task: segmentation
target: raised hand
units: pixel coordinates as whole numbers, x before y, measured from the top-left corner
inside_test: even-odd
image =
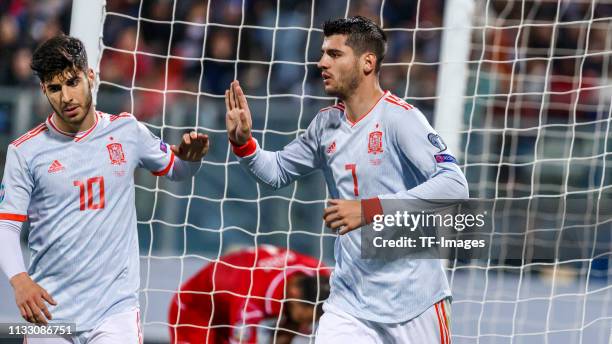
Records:
[[[28,274],[24,272],[11,277],[10,283],[13,287],[17,306],[18,306],[22,317],[28,322],[38,324],[48,324],[48,320],[52,319],[51,313],[48,311],[46,303],[53,305],[57,305],[56,301],[50,296],[46,290],[32,280]]]
[[[173,145],[170,147],[171,149],[177,157],[184,161],[200,161],[203,157],[208,152],[209,146],[209,140],[208,135],[192,131],[192,132],[183,134],[182,140],[179,146]]]
[[[246,144],[251,137],[252,120],[246,97],[237,80],[235,80],[230,84],[230,88],[225,92],[226,114],[226,126],[229,138],[232,143],[240,146]]]

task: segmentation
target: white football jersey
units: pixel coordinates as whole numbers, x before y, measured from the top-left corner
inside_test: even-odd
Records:
[[[239,162],[260,182],[279,188],[317,169],[323,171],[331,197],[341,199],[367,199],[377,197],[381,200],[383,211],[389,199],[467,199],[467,183],[452,154],[419,110],[387,91],[367,114],[354,124],[344,114],[344,106],[340,104],[320,110],[305,132],[278,152],[268,152],[251,143],[249,148],[237,149],[236,153],[243,156]],[[361,234],[359,229],[337,237],[334,252],[336,264],[331,280],[331,295],[327,302],[358,318],[385,323],[397,323],[414,318],[442,299],[450,297],[450,290],[440,259],[400,259],[393,261],[361,258]]]
[[[94,126],[85,132],[74,135],[63,132],[54,125],[51,117],[9,145],[2,185],[4,193],[0,206],[0,219],[31,222],[28,240],[31,256],[28,272],[59,304],[48,307],[53,317],[52,323],[76,323],[78,331],[89,330],[100,324],[101,318],[138,308],[139,268],[139,252],[135,203],[134,170],[138,167],[144,167],[159,176],[173,173],[174,156],[169,147],[130,114],[113,115],[97,112]]]

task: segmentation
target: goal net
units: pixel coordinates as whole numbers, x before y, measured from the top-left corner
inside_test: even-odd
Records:
[[[233,78],[241,81],[253,114],[254,135],[265,150],[278,150],[302,133],[319,109],[337,102],[324,94],[317,67],[322,39],[321,26],[326,19],[360,14],[376,20],[388,34],[389,46],[380,76],[383,87],[421,109],[452,146],[468,180],[471,198],[534,201],[551,196],[562,200],[583,195],[597,226],[584,227],[586,239],[608,247],[573,258],[536,261],[526,252],[519,260],[495,256],[490,259],[448,260],[446,266],[453,294],[452,327],[453,343],[609,343],[612,325],[612,297],[610,260],[612,239],[591,233],[606,230],[605,205],[609,205],[612,172],[611,105],[612,0],[441,1],[357,0],[337,1],[293,0],[213,0],[106,1],[100,43],[98,109],[112,113],[129,111],[167,142],[176,143],[184,131],[196,129],[210,134],[211,149],[199,174],[188,183],[172,183],[138,172],[136,193],[142,266],[141,309],[146,342],[167,341],[170,324],[167,317],[169,301],[180,285],[198,270],[238,247],[275,245],[311,255],[332,266],[335,235],[320,220],[328,196],[321,173],[315,173],[277,192],[258,185],[241,169],[231,151],[225,131],[224,92]],[[446,23],[454,16],[447,8],[458,5],[472,8],[458,30],[464,33],[466,51],[453,58],[452,46],[443,47]],[[273,338],[280,323],[275,320],[259,326]],[[442,73],[443,66],[460,66],[462,73]],[[568,217],[568,208],[560,206],[553,215],[559,218]],[[441,96],[444,87],[460,92],[455,96]],[[313,341],[313,335],[301,334],[296,337],[304,342]]]

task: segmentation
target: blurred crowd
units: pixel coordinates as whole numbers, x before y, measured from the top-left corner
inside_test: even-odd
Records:
[[[34,1],[28,0],[11,0],[9,1],[0,1],[0,85],[23,86],[37,85],[37,81],[32,74],[30,67],[32,53],[37,45],[61,32],[69,32],[71,1],[65,0]]]
[[[609,35],[612,13],[612,1],[601,1],[592,7],[590,1],[539,1],[527,2],[524,9],[520,4],[507,1],[493,1],[491,7],[503,19],[483,18],[478,18],[475,26],[491,25],[497,27],[485,31],[478,29],[474,31],[474,40],[471,59],[485,61],[472,69],[495,75],[495,82],[489,94],[512,94],[509,109],[521,116],[538,116],[543,103],[547,115],[565,118],[572,117],[575,106],[577,116],[592,119],[608,115],[601,112],[601,106],[610,95],[609,80],[612,75],[612,65],[609,61],[611,44]],[[506,101],[501,101],[501,109],[494,109],[495,113],[505,113]],[[517,106],[516,101],[523,104]]]
[[[255,135],[267,149],[279,149],[307,126],[316,111],[334,101],[322,92],[320,73],[316,68],[322,41],[321,27],[327,19],[359,14],[376,20],[385,30],[390,41],[381,74],[382,86],[420,108],[430,120],[434,116],[445,0],[366,0],[328,1],[302,0],[106,0],[97,108],[112,113],[127,111],[151,124],[150,128],[169,142],[181,131],[198,125],[216,137],[206,160],[225,164],[229,158],[224,127],[224,92],[231,80],[238,77],[247,93],[254,116]],[[468,67],[469,76],[466,94],[460,157],[473,197],[513,197],[596,189],[609,183],[612,169],[604,163],[612,148],[606,126],[612,97],[610,52],[612,48],[611,36],[612,0],[597,1],[592,9],[590,0],[550,1],[475,0],[476,6]],[[16,137],[45,117],[49,110],[29,67],[34,48],[45,40],[61,32],[70,33],[71,0],[0,0],[0,103],[0,138]],[[267,191],[258,188],[233,165],[226,169],[212,165],[202,172],[194,190],[169,189],[174,193],[192,193],[213,199],[262,197]],[[28,122],[12,132],[6,130],[17,112],[13,97],[5,94],[7,89],[30,89],[35,100]],[[222,212],[226,226],[251,228],[250,216],[234,216],[247,211],[243,203],[236,212],[226,207],[219,211],[217,202],[209,202],[210,209],[196,209],[195,214]],[[286,228],[286,214],[262,202],[261,228]],[[320,219],[309,209],[294,210],[293,227],[319,231]],[[285,197],[319,200],[325,198],[321,180],[304,180],[305,194],[285,192]],[[169,223],[183,223],[185,217],[174,199],[166,204]],[[195,217],[188,220],[204,229],[222,226],[218,216]]]
[[[343,16],[347,11],[347,3],[339,1],[317,2],[291,0],[281,1],[279,9],[274,1],[260,0],[207,2],[199,0],[146,2],[124,0],[107,2],[108,14],[104,34],[105,51],[101,66],[102,79],[113,84],[129,87],[141,87],[148,90],[171,90],[164,100],[172,102],[174,98],[172,89],[209,95],[222,95],[232,79],[240,78],[249,94],[261,96],[284,94],[323,96],[316,62],[320,55],[321,35],[320,30],[324,21],[330,18]],[[385,26],[392,27],[413,28],[416,24],[416,5],[403,1],[386,1],[384,10]],[[410,61],[413,47],[411,32],[389,32],[392,42],[385,61],[390,62]],[[440,31],[420,34],[414,60],[434,63],[438,57]],[[442,21],[441,0],[422,2],[419,25],[431,27],[440,26]],[[378,18],[380,10],[379,1],[350,1],[348,8],[349,15],[359,14],[372,18]],[[386,84],[400,94],[405,95],[407,69],[400,71],[391,67],[384,75]],[[162,100],[158,94],[143,95],[142,107],[138,106],[140,115],[146,117],[159,113]],[[435,89],[435,78],[412,74],[424,84],[418,91],[432,96]],[[147,18],[138,23],[131,18]],[[141,52],[134,57],[133,50]]]
[[[265,0],[107,0],[104,21],[98,106],[108,112],[131,111],[139,118],[158,125],[192,126],[196,123],[206,128],[222,131],[224,110],[222,96],[231,79],[239,78],[248,96],[267,102],[255,114],[255,129],[273,128],[287,132],[305,128],[312,113],[334,100],[325,97],[316,63],[320,57],[321,27],[326,19],[358,14],[373,18],[385,29],[390,41],[381,74],[381,85],[420,108],[430,120],[434,114],[445,1],[367,0],[330,1],[290,0],[275,1]],[[591,5],[591,1],[541,1],[477,0],[468,67],[470,72],[465,100],[465,129],[505,128],[528,129],[551,123],[597,122],[608,117],[611,97],[610,29],[612,0],[601,0]],[[28,69],[33,49],[44,40],[61,32],[69,32],[71,0],[5,0],[0,2],[0,86],[36,87],[37,81]],[[511,165],[533,161],[537,137],[548,131],[527,130],[520,132],[474,132],[464,136],[465,150],[477,163],[498,164],[507,156]],[[595,141],[605,135],[603,127],[575,126],[576,131],[593,131]],[[521,182],[529,189],[531,183],[530,172],[526,174]],[[561,149],[560,156],[572,154],[567,147]],[[225,162],[225,151],[220,151],[220,160]],[[561,137],[570,137],[571,133],[556,133]],[[504,169],[501,180],[510,178]],[[482,180],[483,176],[476,174],[475,181]]]
[[[241,79],[249,93],[254,95],[289,94],[323,96],[316,64],[320,54],[321,35],[320,30],[324,21],[330,18],[358,14],[377,19],[380,13],[380,1],[323,1],[283,0],[278,9],[275,1],[264,0],[228,1],[179,0],[171,1],[107,0],[103,42],[105,47],[100,66],[101,80],[112,84],[130,87],[141,87],[147,90],[170,90],[165,101],[172,103],[174,99],[172,89],[215,95],[223,94],[229,82],[237,76]],[[33,85],[37,83],[28,68],[33,49],[44,40],[61,32],[69,32],[70,10],[71,1],[65,0],[38,1],[22,0],[10,0],[1,2],[0,35],[0,85]],[[391,43],[385,62],[415,62],[434,63],[438,59],[440,30],[418,32],[414,36],[412,31],[389,31]],[[421,3],[418,24],[416,18],[417,4],[399,0],[385,2],[383,26],[391,28],[413,29],[417,24],[421,28],[439,27],[442,23],[442,0],[434,0]],[[413,97],[433,97],[435,90],[435,66],[411,67],[410,79],[418,83],[420,87],[411,87]],[[384,68],[384,85],[403,96],[407,96],[407,66]],[[144,93],[135,101],[140,101],[138,116],[145,118],[159,115],[162,98],[159,94]],[[310,62],[304,69],[304,61]]]
[[[105,47],[101,62],[101,79],[109,84],[153,90],[170,90],[164,102],[173,102],[173,90],[221,96],[231,79],[239,77],[251,95],[289,94],[322,96],[319,77],[315,64],[320,54],[321,35],[319,30],[326,19],[358,14],[377,19],[388,31],[389,49],[382,72],[382,85],[419,106],[428,113],[433,110],[436,86],[444,0],[414,1],[392,0],[384,2],[381,21],[381,0],[323,1],[283,0],[278,7],[275,0],[166,0],[152,1],[130,0],[107,0],[103,43]],[[486,32],[475,28],[471,60],[488,62],[469,65],[474,74],[487,75],[490,94],[524,93],[550,91],[553,114],[567,115],[567,108],[578,98],[579,105],[598,104],[598,86],[610,72],[609,55],[596,53],[606,51],[608,21],[596,20],[612,16],[612,6],[605,1],[598,3],[591,26],[589,1],[564,2],[558,9],[556,2],[527,2],[525,22],[551,25],[516,27],[521,21],[521,7],[511,1],[491,1],[487,10],[497,15],[489,17]],[[61,32],[69,32],[71,0],[4,0],[0,5],[0,85],[35,85],[36,81],[29,70],[32,50],[44,40]],[[159,116],[162,98],[159,94],[143,95],[140,117]],[[539,110],[540,98],[531,95],[518,110],[528,114]],[[552,53],[550,47],[557,10],[558,19]],[[482,16],[473,23],[476,28],[486,24]],[[548,66],[549,56],[558,57]],[[587,89],[582,92],[572,92],[579,88]],[[591,55],[585,55],[585,45]]]

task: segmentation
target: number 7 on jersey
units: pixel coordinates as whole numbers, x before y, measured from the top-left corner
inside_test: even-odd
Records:
[[[353,179],[354,187],[354,194],[355,196],[359,196],[358,179],[357,180],[356,169],[356,164],[346,164],[345,166],[345,170],[351,170],[352,175]]]

